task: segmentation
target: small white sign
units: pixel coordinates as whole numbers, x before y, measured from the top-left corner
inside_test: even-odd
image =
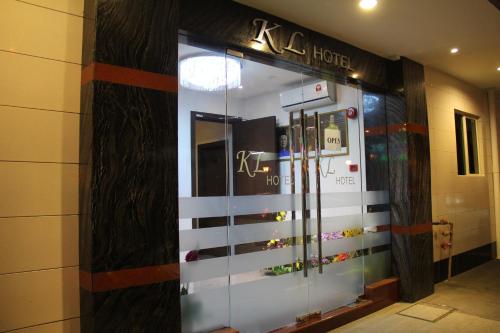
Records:
[[[339,129],[326,128],[324,131],[325,147],[326,150],[338,152],[339,151],[341,151],[341,134]]]

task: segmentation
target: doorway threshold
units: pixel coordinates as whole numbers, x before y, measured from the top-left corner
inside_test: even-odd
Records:
[[[272,331],[270,333],[293,333],[297,332],[312,333],[323,333],[341,326],[370,314],[395,303],[399,300],[399,278],[394,277],[382,280],[365,287],[365,293],[358,302],[345,306],[323,314],[319,317],[313,318],[310,320],[299,324],[295,323]]]

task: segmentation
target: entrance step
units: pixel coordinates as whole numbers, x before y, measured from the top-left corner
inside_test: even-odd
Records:
[[[325,313],[318,318],[315,318],[300,324],[294,324],[272,331],[272,333],[287,333],[304,332],[323,333],[341,326],[365,316],[397,302],[399,298],[399,278],[394,277],[379,281],[365,287],[365,295],[358,300],[355,304],[348,306],[344,306],[329,312]]]

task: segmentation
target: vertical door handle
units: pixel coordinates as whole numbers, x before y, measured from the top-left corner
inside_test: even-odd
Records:
[[[322,260],[322,232],[321,209],[321,183],[320,156],[321,152],[320,131],[320,121],[319,117],[318,112],[314,112],[315,136],[315,162],[316,184],[316,209],[317,231],[318,251],[319,273],[321,274],[323,273]]]
[[[291,188],[291,192],[293,200],[295,200],[295,163],[294,140],[294,131],[293,116],[293,112],[290,112],[289,117],[289,123],[288,142],[289,146],[290,164],[290,172]],[[292,221],[295,221],[296,218],[295,213],[295,205],[293,205],[293,209],[291,213],[292,215]]]
[[[293,225],[292,227],[295,232],[295,223],[296,219],[295,202],[295,160],[294,133],[293,112],[289,112],[289,121],[288,142],[289,146],[290,166],[291,193],[293,202],[291,214],[292,221]],[[292,265],[292,270],[295,271],[297,270],[295,262]],[[296,239],[294,236],[292,243],[295,247],[296,243]]]
[[[301,150],[301,178],[302,208],[302,230],[303,234],[302,237],[303,245],[304,267],[304,277],[308,277],[307,250],[307,201],[308,183],[307,179],[308,175],[308,158],[307,135],[307,121],[303,109],[301,109],[300,112],[301,138],[300,142]]]

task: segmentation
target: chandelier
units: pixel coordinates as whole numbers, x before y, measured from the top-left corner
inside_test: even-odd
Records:
[[[192,90],[213,92],[218,91],[222,91],[225,89],[233,89],[241,86],[241,65],[239,61],[235,59],[217,55],[201,55],[186,58],[180,61],[180,82],[181,86]]]

